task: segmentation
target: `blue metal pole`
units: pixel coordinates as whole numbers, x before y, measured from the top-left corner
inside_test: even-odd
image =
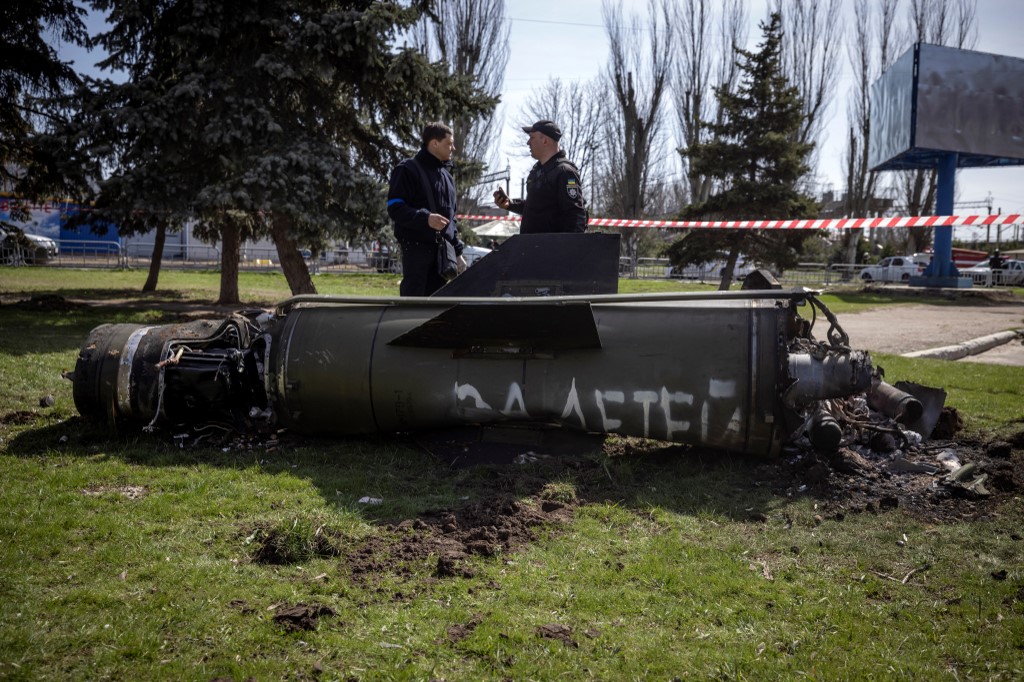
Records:
[[[937,170],[936,215],[944,216],[953,215],[955,187],[955,176],[958,163],[958,153],[946,153],[939,159]],[[935,227],[934,236],[934,253],[931,265],[931,272],[925,274],[934,277],[957,277],[958,273],[952,260],[952,226]]]
[[[934,245],[932,261],[920,277],[910,277],[910,286],[970,288],[973,281],[967,277],[961,277],[952,259],[952,226],[934,227]],[[937,166],[936,215],[944,216],[953,215],[954,203],[955,177],[958,161],[958,153],[947,153],[939,158]]]

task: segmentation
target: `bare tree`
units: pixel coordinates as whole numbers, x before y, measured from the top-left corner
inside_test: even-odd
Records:
[[[835,95],[839,70],[839,58],[842,48],[842,0],[774,0],[775,10],[782,16],[784,37],[783,46],[783,68],[789,83],[798,89],[803,102],[803,123],[797,141],[815,143],[815,149],[820,149],[823,142],[821,138],[829,106]],[[816,164],[817,152],[813,152],[808,164],[813,168]]]
[[[554,120],[564,133],[559,143],[567,156],[579,169],[585,194],[591,192],[585,198],[591,205],[596,197],[594,172],[597,157],[602,153],[604,108],[602,98],[602,91],[597,81],[579,82],[573,81],[567,82],[552,77],[541,87],[533,91],[527,98],[519,115],[522,126],[527,126],[538,120]],[[528,154],[524,143],[522,147],[524,156]],[[591,216],[595,210],[595,206],[590,206]]]
[[[681,0],[676,9],[677,45],[674,97],[680,137],[679,151],[682,152],[706,140],[705,121],[721,122],[721,113],[712,89],[717,87],[732,90],[735,85],[737,72],[733,47],[745,45],[747,18],[745,0]],[[690,203],[701,203],[707,199],[712,189],[712,179],[691,173],[689,159],[685,154],[681,154],[684,175],[688,184],[688,196],[683,198]],[[716,22],[713,9],[720,6],[723,11]]]
[[[503,89],[505,69],[510,55],[509,44],[509,25],[505,18],[505,0],[446,0],[435,4],[434,12],[422,20],[414,34],[414,41],[418,48],[430,57],[447,62],[451,74],[468,78],[485,94],[498,97]],[[497,143],[501,128],[500,116],[475,116],[457,115],[451,123],[460,152],[456,175],[460,201],[471,194],[472,189],[483,170],[495,166]]]
[[[899,0],[879,0],[876,4],[855,2],[852,32],[847,48],[854,80],[848,101],[847,114],[849,125],[845,179],[844,215],[848,217],[867,217],[884,209],[875,196],[879,189],[879,176],[868,169],[868,142],[871,131],[871,88],[873,83],[894,60],[893,47],[896,11]],[[859,229],[843,232],[845,262],[853,264],[856,260],[856,248],[864,230]]]
[[[610,59],[605,76],[615,105],[609,116],[608,139],[617,141],[610,145],[605,160],[602,188],[610,209],[622,217],[639,218],[646,214],[652,178],[664,158],[659,149],[665,140],[663,101],[668,95],[675,38],[673,29],[673,0],[648,0],[649,17],[646,29],[634,14],[628,22],[623,18],[622,3],[605,0],[603,7],[604,21],[609,40]],[[638,236],[635,229],[623,229],[624,256],[635,257]]]

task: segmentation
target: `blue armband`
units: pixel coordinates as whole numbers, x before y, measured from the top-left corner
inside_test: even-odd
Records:
[[[395,204],[401,203],[405,203],[403,199],[399,198],[395,198],[387,201],[387,206],[389,207]]]

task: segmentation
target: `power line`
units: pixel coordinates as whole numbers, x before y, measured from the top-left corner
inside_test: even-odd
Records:
[[[511,22],[537,23],[542,24],[582,27],[606,29],[607,25],[603,23],[601,24],[547,20],[527,19],[512,17],[506,17],[505,20]],[[626,30],[646,33],[650,33],[652,29],[642,26],[618,25],[617,28]],[[662,34],[667,33],[668,29],[659,29],[657,33]]]
[[[576,22],[571,22],[547,20],[527,19],[512,17],[507,17],[507,20],[511,22],[518,22],[535,23],[557,25],[598,28],[604,29],[605,28],[604,24],[592,24]]]

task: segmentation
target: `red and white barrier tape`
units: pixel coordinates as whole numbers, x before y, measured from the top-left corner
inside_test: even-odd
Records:
[[[685,229],[707,228],[716,229],[803,229],[814,230],[837,229],[922,227],[1008,225],[1024,224],[1024,214],[957,216],[925,216],[866,218],[780,220],[710,221],[633,220],[609,218],[590,218],[588,225],[600,227],[631,227]],[[499,220],[520,221],[521,217],[511,215],[504,217],[480,215],[457,215],[460,220],[486,221]]]
[[[953,216],[925,216],[864,218],[777,220],[711,221],[685,221],[600,218],[591,218],[587,224],[594,227],[658,228],[677,229],[758,229],[769,230],[792,229],[815,230],[838,229],[882,228],[986,226],[991,225],[1002,226],[1024,224],[1024,214],[997,214],[993,215]],[[93,209],[68,202],[49,201],[41,203],[22,202],[7,195],[0,195],[0,213],[17,208],[46,213],[88,211]],[[522,217],[511,214],[506,216],[480,215],[456,215],[458,219],[468,221],[487,221],[498,220],[519,221]]]

